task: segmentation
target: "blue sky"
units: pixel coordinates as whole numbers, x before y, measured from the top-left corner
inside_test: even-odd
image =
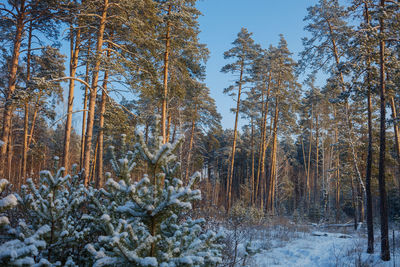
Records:
[[[302,45],[301,38],[306,35],[303,29],[306,24],[303,19],[306,15],[308,7],[317,3],[317,0],[200,0],[197,5],[198,9],[204,14],[199,18],[201,32],[200,37],[200,41],[206,44],[210,52],[210,56],[207,66],[207,73],[206,84],[210,89],[211,95],[216,101],[217,107],[223,118],[222,123],[223,128],[233,128],[234,122],[234,114],[229,111],[235,104],[234,100],[227,95],[223,95],[223,89],[231,84],[233,80],[232,76],[220,72],[221,68],[228,62],[223,59],[223,52],[231,48],[231,44],[242,27],[246,28],[253,33],[253,39],[263,47],[267,48],[270,44],[277,45],[279,38],[279,34],[283,34],[295,59],[298,59],[298,54],[302,49]],[[244,125],[243,118],[238,125]]]

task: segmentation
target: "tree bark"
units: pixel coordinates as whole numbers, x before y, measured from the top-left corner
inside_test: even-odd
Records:
[[[104,115],[106,110],[107,94],[107,86],[109,75],[109,71],[105,69],[104,76],[101,98],[99,120],[98,145],[97,143],[97,168],[96,185],[97,189],[102,187],[104,182],[103,175],[103,171],[104,137]],[[109,57],[109,51],[107,51],[107,57]],[[110,45],[109,43],[109,47],[110,49]]]
[[[391,110],[392,112],[393,125],[395,137],[395,141],[397,161],[398,172],[397,175],[399,190],[400,188],[400,138],[398,124],[397,117],[397,113],[395,105],[395,101],[393,96],[391,96],[390,99]]]
[[[74,96],[75,80],[70,78],[69,83],[69,93],[67,107],[67,116],[65,128],[64,142],[63,159],[63,166],[65,169],[65,173],[69,173],[69,169],[70,161],[69,163],[70,153],[70,145],[72,126],[73,104],[74,100]],[[74,37],[72,22],[70,28],[70,77],[75,78],[76,72],[78,65],[78,59],[80,48],[81,30],[79,26],[78,29]]]
[[[368,154],[367,159],[366,180],[366,184],[367,218],[367,224],[368,240],[368,244],[367,253],[373,254],[374,250],[374,240],[373,219],[373,209],[372,205],[371,184],[372,162],[373,148],[373,144],[372,121],[372,109],[371,92],[370,75],[370,71],[368,71],[368,111]]]
[[[227,183],[227,213],[229,213],[231,206],[231,202],[232,184],[233,178],[234,164],[236,148],[237,136],[238,119],[240,107],[240,101],[242,86],[243,78],[244,66],[244,62],[242,59],[241,65],[239,81],[238,89],[237,102],[236,112],[235,119],[234,132],[232,148],[231,157],[230,167],[229,167]]]
[[[315,165],[316,165],[315,169],[316,171],[314,179],[314,191],[313,198],[314,203],[317,203],[318,191],[319,172],[319,118],[318,114],[315,115],[316,123],[316,129],[315,127],[316,133],[316,160]]]
[[[262,136],[260,144],[260,152],[259,167],[259,171],[257,174],[255,189],[256,190],[255,195],[255,200],[253,201],[256,201],[258,197],[258,192],[262,185],[260,185],[260,177],[261,175],[261,180],[265,179],[265,162],[266,150],[268,146],[267,141],[266,133],[267,127],[267,117],[269,109],[269,99],[271,87],[272,74],[270,73],[269,73],[266,98],[264,111],[263,112]],[[263,91],[263,95],[264,97],[264,93]]]
[[[366,195],[367,217],[367,224],[368,242],[367,253],[372,254],[374,253],[374,240],[373,217],[372,197],[371,192],[371,183],[373,155],[373,143],[372,120],[372,111],[371,84],[371,71],[370,67],[371,61],[370,52],[368,48],[367,69],[367,82],[368,90],[367,95],[368,117],[368,153],[367,157],[366,180]],[[368,5],[366,1],[364,2],[365,10],[364,16],[366,24],[370,26],[369,18],[369,14]],[[369,36],[366,37],[369,38]]]
[[[87,186],[89,179],[90,165],[91,153],[92,141],[94,120],[96,99],[101,58],[102,48],[108,7],[108,0],[104,0],[104,4],[102,12],[101,17],[99,28],[97,36],[96,53],[96,58],[93,70],[92,84],[90,90],[90,97],[88,117],[86,134],[85,143],[84,162],[83,166],[85,171],[84,174],[84,182]]]
[[[88,97],[88,93],[89,87],[85,85],[84,97],[84,101],[82,123],[81,143],[81,150],[80,163],[80,167],[82,170],[85,148],[85,143],[86,121],[87,113]],[[87,85],[89,82],[89,67],[90,69],[89,60],[88,62],[87,60],[86,65],[85,81]],[[91,44],[90,39],[89,38],[87,49],[88,49],[87,54],[88,58],[90,54]]]
[[[24,134],[23,141],[22,160],[20,178],[20,183],[16,186],[20,187],[19,186],[24,183],[25,178],[26,174],[27,161],[28,143],[29,121],[29,104],[28,99],[26,99],[24,105]],[[33,29],[31,21],[29,25],[28,36],[27,58],[26,64],[27,72],[26,81],[28,86],[29,80],[30,82],[31,55],[32,33]]]
[[[354,228],[356,231],[358,223],[357,212],[356,194],[354,186],[354,179],[352,175],[351,177],[351,183],[352,201],[352,205],[354,213],[353,215],[354,223]]]
[[[13,107],[12,102],[12,97],[16,87],[18,65],[23,32],[25,24],[25,2],[26,1],[22,0],[20,4],[20,11],[18,12],[18,16],[16,20],[16,31],[14,41],[13,51],[12,58],[10,66],[10,71],[8,85],[6,89],[5,98],[5,103],[3,117],[3,123],[1,139],[2,142],[0,152],[0,177],[4,175],[4,171],[7,167],[6,162],[8,143],[11,126],[11,120]]]
[[[340,193],[341,189],[340,176],[340,152],[338,148],[337,149],[335,164],[335,171],[336,191],[335,198],[336,218],[336,223],[338,223],[340,218],[340,210],[341,212],[340,203]],[[337,118],[337,112],[335,106],[334,108],[334,117],[336,121],[335,128],[335,141],[336,147],[338,147],[339,139],[338,127]]]
[[[251,197],[254,191],[254,187],[255,169],[255,159],[254,142],[254,122],[252,117],[251,119],[251,174],[250,179],[251,195],[250,193]],[[251,202],[252,202],[251,198],[250,201]]]
[[[167,24],[165,39],[165,44],[164,65],[164,74],[163,87],[162,108],[161,127],[163,140],[163,144],[167,142],[166,127],[167,112],[168,90],[168,74],[169,62],[170,42],[170,38],[171,24],[169,20],[168,19]],[[167,15],[169,16],[171,12],[172,5],[170,4],[168,8],[168,12]]]
[[[195,116],[197,116],[197,103],[195,103],[195,109],[194,114],[192,118],[191,133],[189,143],[188,153],[187,160],[185,176],[185,184],[188,182],[189,178],[189,170],[192,151],[193,145],[194,136],[195,128],[196,121]]]
[[[313,103],[311,109],[310,126],[309,145],[308,158],[307,177],[306,175],[307,181],[306,179],[307,193],[307,206],[308,210],[310,208],[311,196],[310,174],[311,168],[311,159],[312,143],[313,133],[312,135],[313,125],[313,114],[314,110],[313,107]]]
[[[279,104],[278,97],[276,94],[275,101],[275,112],[274,116],[273,135],[273,142],[271,154],[271,165],[270,170],[269,185],[268,202],[266,206],[267,210],[269,210],[273,215],[274,213],[274,207],[275,185],[275,179],[277,171],[276,169],[276,165],[277,143],[277,129],[279,114]],[[279,80],[278,82],[278,89],[279,87]]]
[[[381,259],[384,261],[389,261],[390,259],[389,239],[388,230],[388,212],[387,197],[385,179],[385,175],[386,145],[386,92],[385,69],[385,41],[383,35],[384,35],[385,27],[383,15],[381,15],[379,19],[379,23],[380,33],[379,48],[380,82],[380,142],[379,165],[379,173],[378,177],[379,181],[380,203],[381,236]],[[380,8],[384,10],[385,8],[385,0],[380,0]]]

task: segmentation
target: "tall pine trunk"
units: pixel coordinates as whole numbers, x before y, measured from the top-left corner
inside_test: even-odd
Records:
[[[25,2],[26,1],[22,0],[20,4],[20,12],[18,12],[18,16],[16,19],[16,30],[14,40],[12,57],[10,65],[10,72],[9,76],[8,85],[6,89],[5,98],[5,103],[3,115],[3,123],[1,139],[2,143],[0,147],[0,177],[4,175],[4,171],[7,167],[6,161],[9,137],[10,133],[11,125],[11,121],[13,108],[12,103],[12,97],[15,90],[16,89],[17,73],[20,51],[22,41],[22,37],[25,24]]]
[[[169,59],[170,47],[171,31],[171,24],[169,20],[168,19],[167,24],[165,39],[165,44],[164,65],[164,70],[163,91],[161,117],[161,127],[163,140],[163,144],[167,142],[166,128],[167,112],[168,90],[168,81]],[[167,15],[169,16],[171,12],[172,5],[170,4],[168,8],[168,13]]]
[[[311,159],[312,145],[313,133],[312,135],[313,125],[313,114],[314,110],[313,107],[313,103],[311,109],[310,125],[309,144],[308,158],[307,169],[306,183],[307,191],[307,209],[311,208],[310,207],[311,199],[311,184],[310,180],[311,180],[310,176],[311,170]]]
[[[395,137],[395,141],[397,161],[397,166],[398,168],[397,173],[399,190],[400,188],[400,138],[398,124],[397,117],[397,113],[395,105],[395,101],[393,96],[391,96],[390,99],[391,110],[392,112],[393,125]]]
[[[367,48],[367,55],[368,53],[367,62],[367,84],[368,90],[367,95],[368,117],[368,152],[367,156],[366,177],[366,198],[367,220],[367,228],[368,240],[367,253],[373,254],[374,250],[374,240],[373,217],[372,197],[371,192],[371,179],[373,156],[373,144],[372,121],[372,111],[371,84],[371,55],[369,50],[371,49]],[[370,26],[370,18],[368,5],[367,1],[364,1],[364,8],[365,10],[364,15],[364,19],[367,26]],[[369,41],[369,34],[367,34],[367,38]]]
[[[19,186],[24,183],[24,180],[26,176],[27,163],[28,147],[28,143],[29,121],[29,104],[28,100],[25,100],[24,107],[24,132],[23,141],[22,160],[20,176],[20,180],[18,186]],[[30,80],[31,62],[31,52],[32,38],[32,34],[33,28],[32,23],[31,21],[29,25],[28,36],[27,58],[26,65],[27,71],[26,80],[28,84]]]
[[[189,179],[190,164],[191,158],[192,153],[194,136],[196,120],[195,116],[197,116],[197,103],[195,103],[195,109],[194,114],[192,118],[191,127],[191,131],[189,143],[188,153],[186,166],[185,179],[185,183],[187,183]]]
[[[88,92],[90,88],[86,85],[85,84],[84,99],[83,103],[84,101],[82,120],[81,144],[80,167],[82,170],[83,166],[83,162],[85,149],[86,126],[86,122],[88,101]],[[89,61],[88,59],[86,63],[86,67],[85,80],[86,84],[89,84],[89,70],[90,66]],[[91,48],[91,44],[90,39],[89,39],[87,47],[88,51],[87,52],[87,58],[89,58]]]
[[[229,213],[231,207],[231,203],[232,185],[233,180],[234,164],[236,148],[238,120],[240,108],[240,103],[241,93],[243,80],[244,64],[244,60],[243,62],[242,60],[241,65],[239,80],[238,87],[237,102],[235,118],[234,132],[232,148],[230,166],[228,171],[227,188],[227,212]]]
[[[69,83],[69,93],[67,107],[67,116],[65,128],[64,142],[63,159],[63,167],[65,168],[65,172],[68,173],[69,169],[70,161],[69,163],[70,155],[70,144],[72,127],[72,123],[73,107],[74,98],[75,80],[70,78]],[[76,72],[78,65],[78,59],[80,48],[81,33],[81,29],[79,26],[75,36],[72,24],[71,22],[70,29],[70,77],[75,79]]]
[[[268,197],[266,206],[267,210],[274,214],[275,186],[275,179],[277,171],[276,169],[276,165],[277,143],[277,130],[279,114],[279,104],[278,97],[276,94],[275,99],[275,112],[274,116],[273,135],[273,140],[271,154],[270,176],[269,179]],[[278,82],[278,89],[279,87],[279,80]]]
[[[250,183],[251,195],[250,193],[251,197],[254,191],[255,170],[255,161],[254,136],[254,121],[252,116],[251,119],[251,170]]]
[[[338,148],[336,152],[335,169],[335,180],[336,184],[335,193],[335,202],[336,218],[336,222],[338,222],[340,218],[340,213],[341,209],[340,204],[341,191],[340,170],[340,152]],[[339,137],[338,129],[337,114],[336,107],[334,107],[334,118],[336,121],[334,132],[335,140],[336,147],[338,147]]]
[[[314,190],[313,199],[314,203],[317,203],[318,194],[318,190],[319,172],[319,118],[318,114],[315,115],[316,123],[316,129],[315,127],[316,133],[316,150],[315,161],[316,159],[315,166],[316,164],[315,171],[316,169],[314,180]]]
[[[379,87],[380,91],[380,142],[379,165],[379,173],[378,178],[379,182],[380,204],[381,235],[381,259],[385,261],[390,261],[389,237],[388,232],[388,210],[386,188],[385,180],[386,140],[386,92],[385,69],[385,41],[383,36],[380,36],[379,45],[380,50],[379,55],[380,77],[380,83]],[[383,35],[385,30],[385,25],[382,13],[379,19],[380,34]],[[383,11],[385,8],[385,0],[380,0],[380,7]]]
[[[108,0],[104,0],[104,4],[101,16],[99,28],[97,36],[96,53],[96,58],[93,70],[92,84],[90,89],[90,93],[89,108],[87,126],[85,142],[85,148],[83,164],[84,170],[84,181],[86,186],[89,181],[90,163],[91,157],[91,153],[93,130],[96,98],[101,59],[102,48],[108,7]]]
[[[109,72],[107,69],[104,73],[104,78],[103,82],[100,107],[99,122],[99,127],[97,149],[97,166],[96,187],[100,189],[103,185],[104,180],[103,177],[103,167],[104,145],[104,115],[106,110],[107,94],[107,85],[109,76]],[[109,56],[109,50],[106,55]]]
[[[107,100],[108,92],[107,88],[109,77],[109,71],[107,68],[104,72],[104,77],[103,81],[102,88],[101,100],[99,110],[100,110],[99,115],[99,128],[97,144],[97,161],[96,159],[97,166],[96,187],[101,188],[104,182],[103,175],[103,171],[104,143],[104,117],[106,109]],[[106,55],[108,59],[110,56],[110,51],[112,47],[111,41],[108,44],[108,49]],[[113,35],[113,32],[111,32],[108,38],[112,39]]]
[[[267,90],[266,95],[266,99],[264,107],[265,107],[263,113],[262,136],[260,144],[260,152],[259,167],[260,171],[257,173],[256,190],[255,197],[255,201],[257,200],[258,196],[259,187],[260,187],[262,187],[262,182],[260,186],[260,175],[261,177],[261,181],[265,180],[265,159],[267,147],[268,146],[267,141],[266,131],[267,129],[267,117],[269,109],[269,97],[270,97],[272,74],[270,73],[269,72]]]

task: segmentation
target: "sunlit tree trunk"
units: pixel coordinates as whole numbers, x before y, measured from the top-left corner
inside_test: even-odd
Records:
[[[260,177],[261,175],[261,180],[265,180],[265,163],[266,151],[268,146],[267,141],[266,130],[267,132],[267,117],[269,110],[269,105],[271,86],[272,75],[273,74],[269,73],[268,80],[267,88],[265,106],[264,104],[262,131],[262,138],[260,144],[260,151],[259,168],[261,170],[257,173],[256,188],[255,197],[255,201],[257,200],[258,196],[258,191],[261,186],[262,188],[262,182],[260,187]]]
[[[398,173],[397,175],[398,179],[398,185],[400,190],[400,138],[398,124],[397,117],[397,113],[395,105],[394,97],[392,96],[391,95],[390,100],[391,109],[392,113],[393,125],[395,137],[395,141],[397,161]]]
[[[101,100],[99,110],[100,108],[99,117],[99,128],[97,144],[97,170],[96,183],[95,183],[97,188],[101,188],[102,187],[104,182],[103,175],[103,171],[104,137],[104,115],[106,110],[107,96],[107,87],[109,76],[109,71],[105,69],[102,89]],[[109,57],[109,49],[107,52],[107,57]]]
[[[10,133],[12,113],[13,109],[11,100],[14,92],[16,88],[17,74],[18,65],[23,32],[25,24],[25,2],[26,1],[22,0],[20,4],[20,10],[16,19],[16,30],[14,40],[12,57],[9,69],[10,70],[9,75],[8,85],[6,89],[5,98],[5,102],[3,116],[2,134],[1,137],[2,144],[0,147],[0,177],[4,175],[4,171],[7,167],[6,162],[7,153],[9,137]]]
[[[374,242],[373,211],[372,202],[371,187],[371,183],[373,156],[373,143],[372,120],[372,111],[373,113],[372,104],[372,100],[371,95],[372,91],[371,86],[372,77],[371,76],[371,54],[370,49],[371,48],[367,47],[367,55],[368,53],[367,62],[367,85],[368,89],[367,94],[368,120],[368,150],[366,168],[366,196],[367,228],[368,240],[367,253],[372,254],[374,253]],[[370,26],[370,17],[368,3],[367,1],[364,1],[364,20],[367,26]],[[369,34],[367,34],[367,38],[369,41]]]
[[[164,65],[164,70],[163,91],[162,104],[161,125],[162,135],[163,139],[163,143],[167,142],[166,126],[167,114],[168,89],[168,75],[170,46],[171,32],[171,24],[169,20],[168,19],[167,23],[165,39],[165,44]],[[171,3],[168,8],[168,16],[170,15],[172,6]]]
[[[85,85],[84,98],[84,102],[82,118],[82,122],[81,143],[81,148],[80,163],[80,167],[82,170],[85,148],[86,126],[87,109],[88,99],[88,92],[90,88],[89,87]],[[89,70],[90,66],[89,61],[89,59],[86,63],[86,67],[85,80],[86,84],[89,84]],[[87,47],[87,57],[89,57],[91,48],[91,43],[89,39]]]
[[[385,167],[386,155],[386,95],[385,60],[385,41],[383,36],[380,36],[379,45],[380,50],[379,55],[380,84],[379,86],[380,96],[380,142],[379,165],[379,173],[378,178],[379,182],[380,204],[381,233],[381,259],[385,261],[389,261],[390,259],[389,241],[388,228],[388,214],[387,197],[386,188],[385,173],[386,165]],[[379,19],[380,34],[384,36],[385,27],[383,13]],[[380,8],[384,10],[385,8],[385,0],[380,0]]]
[[[266,207],[272,214],[274,214],[275,186],[275,178],[277,173],[276,166],[277,143],[277,130],[279,114],[279,105],[278,96],[276,96],[275,99],[275,112],[274,116],[273,135],[273,140],[271,154],[271,162],[269,182],[269,186],[268,199]],[[278,83],[278,89],[279,87],[279,81]]]
[[[250,194],[253,194],[254,190],[255,169],[255,159],[254,142],[254,125],[253,116],[251,119],[251,169],[250,184],[250,188],[252,193]]]
[[[307,191],[307,206],[308,210],[310,208],[311,196],[310,174],[311,170],[311,158],[312,144],[313,132],[312,134],[313,128],[313,111],[314,113],[313,104],[311,108],[310,125],[309,144],[308,158],[307,169],[306,183]]]
[[[195,103],[195,109],[194,114],[192,117],[191,127],[191,131],[189,143],[188,153],[186,166],[185,177],[185,183],[187,183],[189,179],[190,164],[192,152],[193,147],[193,143],[195,131],[196,118],[195,118],[197,114],[197,103]]]
[[[97,36],[96,53],[96,58],[93,70],[92,84],[90,89],[90,93],[89,108],[87,126],[85,142],[84,162],[83,166],[85,171],[84,177],[85,185],[87,185],[89,180],[90,163],[93,131],[96,98],[97,92],[99,73],[100,69],[101,57],[105,27],[107,15],[108,5],[108,0],[104,0],[103,4],[103,8],[102,12]]]
[[[26,99],[24,105],[24,132],[23,141],[22,160],[20,176],[20,183],[17,185],[19,186],[24,183],[26,176],[27,161],[28,149],[28,143],[29,121],[29,103],[28,99]],[[31,56],[32,34],[33,29],[32,25],[32,22],[30,22],[28,32],[28,37],[27,56],[26,65],[27,71],[26,80],[29,84],[31,73],[30,74],[31,69]]]
[[[70,161],[69,163],[70,155],[70,144],[72,127],[72,123],[73,107],[74,98],[75,80],[70,78],[69,83],[69,93],[67,107],[67,116],[65,128],[64,142],[63,159],[63,167],[65,168],[65,172],[68,173],[69,169]],[[75,36],[72,24],[70,26],[70,77],[75,78],[76,72],[78,65],[78,59],[80,48],[81,33],[81,29],[79,26]]]
[[[316,123],[316,129],[315,127],[316,135],[316,153],[315,157],[316,163],[315,162],[316,167],[315,168],[314,187],[314,195],[313,199],[314,203],[317,203],[318,199],[318,191],[319,173],[319,118],[318,114],[315,115]]]
[[[234,164],[236,148],[237,136],[238,119],[240,107],[240,102],[241,94],[243,79],[244,65],[244,61],[242,61],[241,66],[239,80],[238,87],[237,102],[235,118],[234,132],[232,148],[230,165],[228,173],[227,188],[227,212],[231,211],[230,210],[231,204],[232,184],[233,178]]]

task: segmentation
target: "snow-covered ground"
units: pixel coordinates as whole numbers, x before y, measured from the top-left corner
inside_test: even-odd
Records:
[[[319,266],[323,267],[336,266],[380,266],[385,267],[400,266],[400,255],[398,249],[393,261],[393,254],[391,253],[392,260],[388,262],[382,262],[379,257],[380,245],[378,237],[375,242],[375,254],[371,255],[366,253],[366,247],[367,241],[365,235],[354,233],[349,235],[345,235],[340,233],[318,232],[311,232],[309,233],[302,233],[301,237],[290,240],[286,242],[280,242],[279,246],[273,245],[269,250],[263,250],[254,256],[252,261],[255,266]]]

